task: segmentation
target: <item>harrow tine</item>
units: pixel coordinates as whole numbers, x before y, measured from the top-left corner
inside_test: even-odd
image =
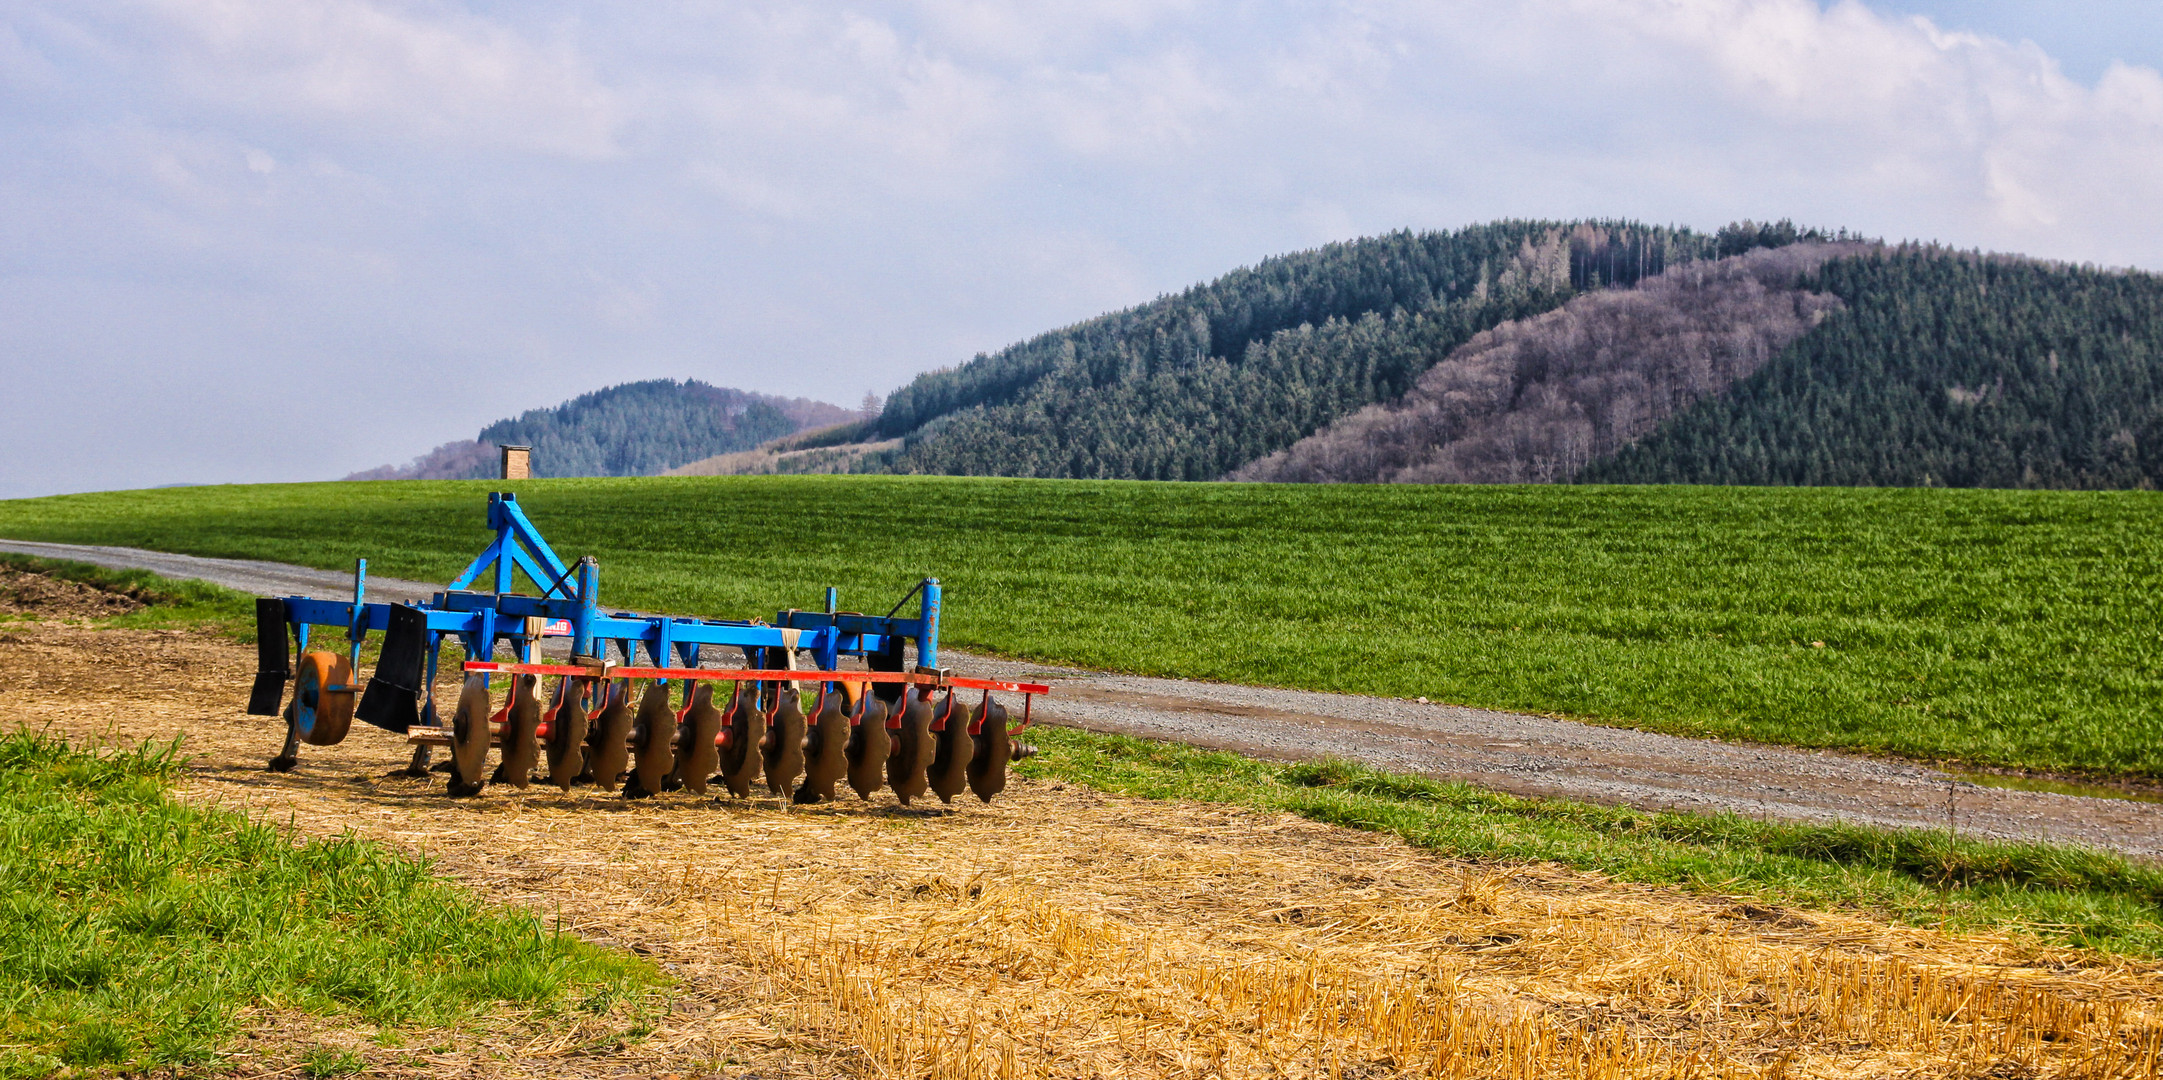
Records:
[[[933,704],[927,700],[919,688],[911,686],[904,693],[898,714],[889,720],[889,729],[897,729],[895,745],[887,764],[889,783],[903,806],[909,805],[912,799],[923,794],[928,788],[928,770],[933,754],[931,727],[935,711]]]
[[[795,793],[793,801],[802,805],[834,801],[835,785],[848,771],[846,749],[851,735],[844,695],[834,689],[832,683],[821,683],[812,721],[805,739],[806,767],[804,780]]]
[[[974,723],[970,728],[974,749],[968,768],[968,786],[982,801],[987,803],[1006,786],[1008,765],[1012,755],[1012,744],[1007,725],[1008,713],[1004,706],[991,697],[987,691]]]
[[[420,608],[398,603],[389,608],[385,635],[375,674],[370,678],[359,700],[355,715],[362,721],[402,735],[420,720],[420,705],[430,642],[425,615]]]
[[[801,708],[801,694],[795,683],[775,683],[776,704],[767,719],[767,734],[762,748],[765,777],[769,792],[777,798],[789,796],[797,776],[803,772],[805,762],[806,718]]]
[[[890,753],[891,741],[887,725],[888,714],[885,704],[874,693],[863,693],[858,701],[857,708],[851,719],[851,733],[845,748],[847,785],[867,802],[880,785],[883,771]]]
[[[935,752],[931,765],[929,781],[931,788],[945,804],[951,804],[954,796],[964,790],[967,782],[967,772],[974,753],[974,747],[970,732],[973,717],[971,708],[950,690],[939,704],[932,724]]]
[[[670,691],[665,682],[657,680],[649,684],[642,698],[629,736],[634,762],[621,790],[626,799],[648,797],[660,791],[673,764],[674,713],[669,704]]]
[[[694,685],[691,704],[683,711],[677,726],[674,766],[672,780],[693,793],[703,795],[718,763],[717,741],[724,722],[723,714],[712,703],[713,689],[711,683],[701,682]]]
[[[530,787],[538,757],[538,730],[541,717],[541,708],[538,698],[538,677],[533,675],[522,675],[514,678],[509,706],[500,736],[501,750],[498,767],[492,780],[506,782],[521,790]]]
[[[291,679],[291,665],[287,634],[288,615],[286,603],[281,599],[264,597],[256,601],[259,660],[246,711],[249,715],[272,716],[282,715],[280,707],[286,684]]]
[[[742,683],[737,683],[738,689],[729,719],[729,742],[722,760],[720,777],[734,797],[743,798],[748,796],[751,784],[763,765],[759,747],[763,740],[766,726],[765,715],[757,706],[755,686],[747,693]]]
[[[621,779],[628,761],[628,742],[634,718],[630,681],[626,679],[599,682],[595,688],[599,709],[589,724],[584,764],[580,775],[573,780],[605,787],[615,787]]]
[[[471,675],[465,679],[452,720],[452,742],[448,793],[455,798],[476,796],[484,789],[486,781],[482,779],[491,733],[491,710],[487,675]]]
[[[549,780],[566,793],[585,765],[587,736],[590,725],[586,701],[591,685],[590,680],[565,677],[559,681],[556,692],[557,702],[546,718],[546,746]]]

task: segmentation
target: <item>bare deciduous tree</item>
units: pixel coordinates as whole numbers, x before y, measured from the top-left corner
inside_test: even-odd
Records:
[[[1842,305],[1831,295],[1802,291],[1795,283],[1829,258],[1868,250],[1861,244],[1802,243],[1673,268],[1632,288],[1591,291],[1550,313],[1483,332],[1426,372],[1402,399],[1364,408],[1284,450],[1240,467],[1231,479],[1285,482],[1541,483],[1570,480],[1591,461],[1611,455],[1689,404],[1757,371],[1776,353]]]

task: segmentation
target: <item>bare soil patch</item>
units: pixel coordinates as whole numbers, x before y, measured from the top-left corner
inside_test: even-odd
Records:
[[[98,618],[130,613],[146,606],[141,600],[125,594],[101,589],[86,584],[0,566],[0,614],[36,616],[46,618]]]
[[[423,853],[492,902],[526,906],[590,939],[644,952],[682,979],[683,991],[650,1038],[629,1048],[582,1046],[580,1036],[509,1018],[470,1032],[374,1034],[355,1028],[282,1041],[271,1023],[238,1063],[246,1074],[290,1069],[302,1047],[337,1040],[384,1073],[499,1076],[566,1075],[1217,1077],[1552,1076],[2155,1076],[2163,1053],[2163,969],[2007,939],[1916,931],[1846,914],[1779,910],[1625,884],[1543,866],[1493,866],[1435,857],[1386,837],[1220,806],[1132,800],[1023,779],[998,804],[904,809],[886,801],[807,808],[670,795],[634,805],[594,791],[492,787],[480,800],[452,803],[440,783],[387,777],[408,753],[401,738],[360,726],[343,746],[305,749],[298,773],[263,771],[280,738],[274,723],[241,715],[253,650],[204,636],[37,623],[11,628],[0,642],[0,724],[41,726],[72,738],[127,742],[184,735],[195,759],[185,792],[326,835],[349,830]]]

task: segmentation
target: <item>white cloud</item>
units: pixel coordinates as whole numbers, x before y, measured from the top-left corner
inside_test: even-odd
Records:
[[[176,87],[202,100],[241,112],[352,126],[378,139],[433,142],[460,148],[497,147],[587,157],[612,155],[622,106],[566,41],[539,41],[473,14],[360,0],[139,0],[117,14],[133,23],[135,35],[160,37],[155,54],[168,65]]]
[[[670,374],[847,402],[937,365],[1291,249],[1394,228],[1445,228],[1502,216],[1622,216],[1711,227],[1738,217],[1773,217],[2064,258],[2163,268],[2163,79],[2151,68],[2111,65],[2092,83],[2067,78],[2046,50],[1846,3],[1799,0],[1352,0],[1336,5],[1115,0],[1052,6],[997,0],[612,5],[569,0],[485,7],[451,0],[22,0],[0,10],[0,140],[0,379],[32,372],[50,407],[0,433],[0,461],[37,459],[50,487],[329,475],[410,455],[500,416],[624,379]],[[261,403],[297,369],[338,380],[350,421],[334,431]],[[140,475],[130,441],[164,429],[164,472]],[[117,449],[56,462],[33,449],[63,437]],[[279,438],[309,442],[317,457],[263,451]]]

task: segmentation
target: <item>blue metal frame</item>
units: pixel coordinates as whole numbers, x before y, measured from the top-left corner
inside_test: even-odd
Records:
[[[496,537],[449,586],[418,607],[426,617],[427,686],[433,686],[442,638],[456,635],[470,660],[492,660],[498,645],[508,641],[518,661],[530,663],[539,636],[571,636],[574,657],[602,659],[612,643],[629,664],[642,649],[656,666],[668,666],[671,652],[686,667],[696,667],[703,646],[763,649],[791,647],[807,651],[820,670],[836,670],[841,657],[881,655],[898,662],[904,639],[917,643],[919,669],[936,669],[941,588],[936,579],[924,579],[917,588],[922,595],[916,617],[874,616],[836,611],[837,593],[828,587],[824,611],[780,611],[772,623],[671,617],[628,612],[603,613],[597,603],[599,566],[590,556],[566,565],[522,511],[511,492],[489,495],[488,522]],[[303,652],[307,649],[310,625],[346,628],[357,683],[360,643],[368,632],[387,629],[391,605],[366,602],[366,560],[358,560],[352,602],[285,597],[287,620]],[[538,597],[511,592],[516,571],[523,571],[540,591]],[[469,588],[482,579],[494,587],[485,591]],[[754,658],[754,666],[763,666],[763,653]],[[568,635],[554,628],[568,623]]]

